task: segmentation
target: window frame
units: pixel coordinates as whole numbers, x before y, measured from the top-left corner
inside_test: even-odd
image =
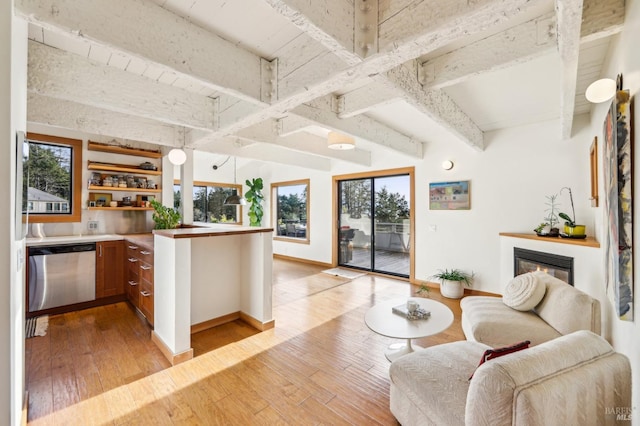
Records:
[[[311,231],[310,222],[310,207],[311,203],[310,190],[310,179],[299,179],[301,180],[296,180],[271,183],[270,188],[272,203],[271,226],[274,230],[274,235],[273,240],[278,241],[282,241],[301,244],[310,244],[310,235]],[[278,188],[288,186],[298,186],[300,185],[306,185],[307,189],[306,204],[306,225],[305,238],[291,237],[278,235],[278,207],[279,203],[278,196]]]
[[[28,213],[23,213],[23,217],[28,214],[28,223],[35,223],[74,222],[81,222],[82,206],[81,207],[82,195],[82,178],[83,144],[82,140],[53,136],[35,133],[27,133],[26,139],[30,144],[31,142],[52,145],[66,146],[71,148],[71,183],[70,188],[71,192],[71,196],[69,201],[71,205],[71,212],[64,214],[57,213],[45,214],[39,214],[28,211]]]
[[[193,181],[193,188],[198,187],[216,187],[229,188],[233,190],[235,189],[240,196],[243,196],[242,184],[226,183],[219,182],[199,181]],[[240,209],[239,210],[237,216],[240,221],[234,222],[201,222],[204,223],[214,223],[222,225],[243,225],[243,206],[239,206],[236,207]],[[173,184],[175,185],[180,185],[181,182],[180,179],[174,179]],[[191,196],[193,200],[193,190]]]

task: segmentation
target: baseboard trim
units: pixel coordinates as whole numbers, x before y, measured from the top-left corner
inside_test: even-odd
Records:
[[[260,331],[264,331],[275,327],[275,320],[271,320],[266,322],[262,322],[240,311],[240,319],[252,327]]]
[[[202,322],[191,326],[191,334],[193,334],[213,328],[239,319],[258,331],[264,331],[275,327],[275,320],[272,320],[265,322],[260,321],[245,313],[239,311]]]
[[[326,263],[307,259],[289,256],[278,254],[273,254],[273,258],[284,260],[292,261],[324,267],[328,268],[332,268],[334,266],[330,263]]]
[[[467,288],[464,289],[464,296],[473,295],[487,296],[496,297],[503,297],[499,294],[478,290]],[[428,281],[420,280],[415,280],[410,283],[419,286],[424,286],[432,289],[436,289],[439,291],[441,284]]]
[[[191,326],[191,334],[194,334],[230,322],[234,321],[241,318],[241,314],[239,311],[219,317],[199,323],[195,324]]]
[[[176,354],[174,354],[171,350],[160,337],[156,334],[154,329],[151,333],[151,339],[173,366],[189,360],[193,358],[193,347],[183,352]]]

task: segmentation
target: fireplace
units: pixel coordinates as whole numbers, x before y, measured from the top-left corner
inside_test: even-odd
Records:
[[[514,247],[514,276],[539,270],[543,271],[573,286],[574,284],[573,258],[554,254],[541,252]]]

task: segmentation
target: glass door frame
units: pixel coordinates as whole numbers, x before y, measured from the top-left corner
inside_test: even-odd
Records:
[[[350,174],[333,176],[332,183],[332,266],[338,266],[339,252],[339,248],[338,244],[339,238],[339,226],[340,222],[339,211],[341,204],[338,187],[340,181],[394,176],[397,175],[409,175],[410,187],[410,198],[409,202],[410,218],[409,222],[410,228],[409,251],[410,259],[409,282],[415,282],[415,181],[415,167],[407,167],[401,168],[372,171]],[[383,275],[396,276],[390,273]],[[403,277],[397,277],[400,279],[407,279]],[[373,273],[382,273],[378,271]]]

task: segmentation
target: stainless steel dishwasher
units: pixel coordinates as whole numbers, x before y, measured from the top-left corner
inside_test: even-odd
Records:
[[[50,246],[35,246],[29,247],[29,305],[28,310],[31,312],[88,301],[95,300],[95,257],[96,243],[82,243],[78,244],[54,245]]]

